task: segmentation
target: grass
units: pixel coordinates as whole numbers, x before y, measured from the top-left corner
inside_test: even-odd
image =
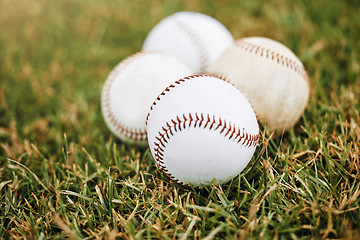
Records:
[[[220,239],[224,238],[303,239],[337,238],[360,239],[360,159],[360,81],[359,36],[360,28],[359,1],[317,1],[303,0],[294,2],[285,0],[263,1],[234,1],[177,1],[71,0],[56,1],[46,0],[1,0],[0,5],[0,214],[0,239],[152,239]],[[279,136],[261,132],[261,140],[254,157],[246,169],[228,184],[200,189],[187,189],[173,183],[157,169],[148,149],[139,149],[122,143],[111,135],[102,118],[100,110],[100,91],[107,75],[118,62],[141,49],[142,42],[153,26],[167,15],[180,10],[198,11],[216,17],[232,32],[235,38],[251,36],[265,36],[284,43],[300,57],[309,73],[312,87],[310,102],[300,122],[289,132]]]

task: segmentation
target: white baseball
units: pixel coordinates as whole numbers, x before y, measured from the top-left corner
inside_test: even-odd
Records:
[[[238,39],[210,68],[208,73],[223,79],[229,82],[238,88],[247,98],[251,104],[258,118],[258,120],[266,124],[269,131],[276,131],[279,133],[290,129],[299,119],[303,113],[307,105],[310,92],[310,85],[308,76],[301,62],[291,50],[279,42],[267,38],[257,37]]]
[[[178,80],[166,88],[153,103],[147,117],[147,131],[150,150],[159,168],[173,180],[185,185],[201,186],[211,185],[215,179],[215,184],[225,183],[235,177],[247,166],[253,155],[259,140],[259,127],[254,112],[246,98],[234,87],[221,79],[204,75],[195,75]]]
[[[213,62],[222,54],[224,50],[231,46],[234,42],[233,36],[224,25],[214,18],[204,14],[196,12],[179,12],[167,17],[158,23],[149,33],[143,44],[143,50],[150,51],[156,51],[173,56],[187,64],[193,69],[195,73],[204,73]]]
[[[125,142],[136,144],[140,146],[147,146],[145,121],[149,108],[158,94],[167,86],[171,83],[182,77],[190,75],[193,73],[191,69],[181,62],[171,57],[158,53],[139,52],[127,58],[118,64],[112,71],[107,78],[102,89],[101,100],[102,114],[107,125],[113,134]]]

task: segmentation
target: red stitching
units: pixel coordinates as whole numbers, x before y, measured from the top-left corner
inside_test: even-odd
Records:
[[[145,123],[147,126],[150,113],[154,107],[161,98],[161,96],[165,96],[168,91],[169,93],[171,89],[169,88],[175,88],[177,84],[178,85],[188,80],[200,77],[207,77],[211,75],[203,74],[199,74],[201,75],[193,75],[185,77],[174,82],[174,84],[172,84],[166,88],[165,89],[162,93],[159,94],[159,95],[150,107],[150,110],[147,115]],[[175,131],[177,131],[176,129]]]
[[[159,136],[155,137],[156,141],[154,143],[155,146],[153,150],[154,150],[155,160],[158,164],[160,169],[163,170],[166,175],[173,180],[176,179],[168,171],[163,161],[164,152],[167,144],[170,139],[169,132],[171,133],[172,128],[176,131],[176,129],[180,129],[181,132],[181,126],[186,127],[201,128],[210,130],[213,125],[218,125],[213,131],[219,131],[219,134],[225,137],[229,134],[228,140],[232,140],[243,145],[248,148],[256,146],[258,144],[260,137],[259,133],[255,134],[251,134],[243,131],[230,123],[220,118],[216,118],[215,116],[211,119],[208,113],[205,117],[203,113],[198,114],[198,113],[193,114],[189,113],[188,115],[178,116],[174,119],[169,120],[171,123],[167,122],[166,124],[167,128],[161,127],[163,132],[159,132]],[[178,183],[183,184],[183,183],[178,180]],[[202,126],[203,122],[206,125]],[[207,128],[208,124],[211,127]]]
[[[302,76],[307,82],[310,86],[309,79],[309,78],[305,69],[293,59],[291,59],[285,56],[265,48],[246,41],[247,40],[240,39],[236,41],[235,42],[236,47],[237,46],[241,49],[249,53],[257,55],[264,56],[267,58],[277,62],[278,63],[293,70],[295,72]],[[266,52],[266,54],[263,53]]]
[[[147,140],[147,134],[145,128],[138,128],[130,127],[122,123],[114,116],[110,106],[110,95],[111,87],[118,74],[130,64],[139,57],[148,53],[141,51],[129,57],[115,67],[108,77],[108,78],[104,85],[104,89],[102,99],[103,97],[103,106],[104,112],[109,119],[110,123],[112,123],[116,131],[118,131],[123,135],[129,138],[137,140]]]
[[[166,147],[166,144],[171,137],[170,135],[174,136],[174,132],[181,131],[181,124],[183,128],[190,127],[202,127],[203,129],[207,129],[215,131],[221,126],[223,126],[221,133],[225,137],[231,133],[228,139],[235,141],[247,147],[255,146],[259,141],[260,137],[259,133],[253,135],[246,133],[240,129],[228,123],[220,118],[218,118],[218,124],[215,116],[210,117],[209,113],[204,117],[203,113],[200,114],[200,118],[197,113],[193,114],[189,113],[188,115],[179,116],[166,122],[166,127],[163,126],[162,129],[163,133],[159,132],[159,135],[154,139],[158,140],[154,142],[155,147],[154,150],[154,158],[157,163],[162,171],[172,180],[184,186],[189,187],[189,185],[185,184],[178,180],[172,175],[168,171],[165,166],[163,161],[164,151]],[[203,74],[199,75],[194,75],[186,77],[175,82],[163,91],[156,99],[153,103],[148,114],[146,118],[146,124],[147,126],[150,114],[157,102],[171,90],[170,87],[173,88],[182,83],[196,78],[205,77],[213,77],[210,75]],[[225,129],[229,130],[223,134]],[[203,123],[205,123],[203,127],[202,126]],[[196,123],[201,122],[198,124]]]

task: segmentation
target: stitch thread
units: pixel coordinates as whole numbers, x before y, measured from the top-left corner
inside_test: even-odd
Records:
[[[115,130],[127,137],[136,140],[147,140],[147,134],[145,128],[136,128],[128,126],[120,122],[114,115],[111,108],[110,97],[111,88],[115,80],[117,75],[132,63],[138,58],[149,53],[141,51],[129,57],[115,67],[113,71],[110,74],[107,80],[104,85],[104,89],[102,97],[103,102],[102,106],[104,111],[104,115],[106,115],[113,126]]]
[[[185,77],[176,81],[172,84],[165,88],[162,93],[161,92],[150,107],[150,110],[147,115],[146,119],[145,124],[148,125],[148,121],[150,114],[154,107],[161,98],[161,96],[163,96],[172,89],[176,87],[176,85],[182,84],[181,83],[194,78],[201,77],[210,77],[210,75],[205,74],[202,74],[198,75],[193,75]]]
[[[309,85],[310,87],[309,78],[305,69],[298,63],[296,63],[296,60],[292,59],[281,54],[277,53],[273,51],[246,41],[242,39],[238,39],[240,40],[235,41],[235,45],[241,49],[251,54],[258,55],[272,60],[292,70],[303,77]]]
[[[177,179],[169,172],[164,164],[164,152],[167,144],[171,137],[179,131],[188,127],[208,129],[208,130],[219,131],[219,133],[228,139],[243,145],[248,148],[256,146],[258,143],[260,138],[260,134],[249,134],[227,121],[215,116],[210,117],[210,114],[196,113],[188,113],[187,115],[177,116],[174,118],[169,120],[162,128],[162,132],[159,132],[154,143],[154,158],[161,170],[172,180],[185,186],[190,186],[183,183]],[[149,116],[159,100],[178,85],[184,82],[197,78],[211,76],[203,74],[200,75],[193,75],[180,79],[169,86],[155,99],[146,118],[146,125],[148,125]]]
[[[172,119],[168,122],[166,122],[166,128],[162,126],[162,132],[159,132],[157,137],[155,137],[156,141],[154,143],[154,159],[158,164],[160,169],[171,179],[179,183],[185,185],[169,173],[164,163],[164,153],[169,140],[174,136],[174,131],[176,132],[181,131],[189,127],[196,128],[201,128],[210,130],[217,131],[229,140],[235,142],[244,146],[248,148],[254,147],[258,144],[260,137],[259,133],[255,134],[250,134],[241,130],[241,129],[236,127],[235,125],[214,116],[210,117],[210,114],[197,113],[193,114],[189,113],[186,115],[178,116],[174,119]]]

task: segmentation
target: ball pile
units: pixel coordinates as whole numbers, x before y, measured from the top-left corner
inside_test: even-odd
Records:
[[[158,166],[170,179],[184,185],[201,186],[225,183],[237,176],[248,164],[254,154],[260,138],[258,122],[264,123],[269,131],[283,132],[290,129],[300,118],[306,107],[309,98],[310,86],[307,74],[300,60],[284,45],[268,38],[254,37],[235,40],[230,32],[217,20],[207,15],[195,12],[178,12],[162,20],[150,31],[143,44],[143,49],[119,63],[108,76],[104,84],[101,95],[101,106],[104,119],[111,132],[123,141],[138,146],[149,147],[152,155]]]

